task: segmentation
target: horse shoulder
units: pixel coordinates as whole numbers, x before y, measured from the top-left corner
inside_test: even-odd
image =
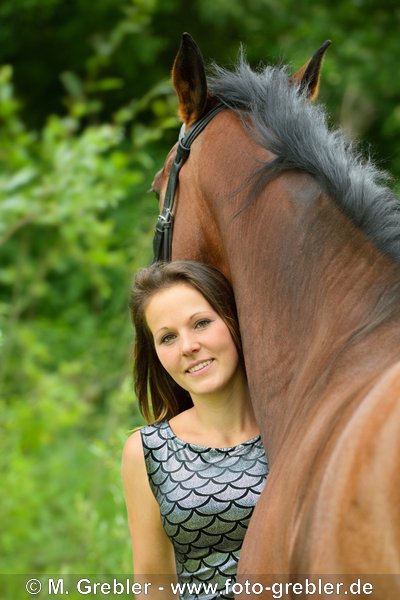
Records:
[[[317,533],[313,541],[313,572],[325,572],[328,567],[332,568],[332,548],[336,557],[336,572],[351,573],[393,574],[400,573],[400,361],[383,373],[359,404],[337,438],[334,450],[328,462],[316,502],[314,517],[319,526],[313,529]]]

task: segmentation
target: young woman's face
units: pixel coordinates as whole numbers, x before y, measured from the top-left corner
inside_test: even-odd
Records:
[[[236,348],[227,325],[198,291],[188,284],[180,283],[161,290],[150,299],[145,312],[146,321],[153,336],[156,352],[162,365],[174,380],[183,388],[189,392],[193,400],[205,396],[209,397],[231,393],[237,380],[244,377]]]

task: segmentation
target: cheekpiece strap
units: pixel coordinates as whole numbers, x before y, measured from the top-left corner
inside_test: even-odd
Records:
[[[180,170],[189,156],[192,143],[204,129],[208,124],[218,113],[226,108],[225,104],[219,103],[197,121],[182,135],[184,129],[182,126],[175,158],[170,172],[162,211],[159,216],[156,224],[153,242],[153,263],[161,260],[169,262],[171,260],[172,248],[172,237],[173,217],[172,212],[176,188],[178,183]]]

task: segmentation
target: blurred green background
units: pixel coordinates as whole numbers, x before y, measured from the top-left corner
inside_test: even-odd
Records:
[[[297,70],[325,39],[333,39],[323,69],[320,99],[327,107],[332,125],[342,125],[382,167],[392,173],[395,187],[400,174],[400,7],[397,1],[339,0],[332,2],[296,0],[49,0],[2,0],[0,7],[0,453],[1,468],[0,511],[1,526],[0,573],[126,573],[131,571],[131,555],[120,476],[120,452],[130,430],[141,422],[131,385],[131,356],[132,334],[127,307],[130,282],[135,269],[150,261],[152,232],[157,212],[156,200],[146,192],[177,134],[176,101],[169,83],[170,68],[183,31],[191,32],[207,58],[229,67],[234,61],[242,41],[251,64],[286,61]]]

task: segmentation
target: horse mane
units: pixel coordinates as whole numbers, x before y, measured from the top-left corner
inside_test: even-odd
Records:
[[[211,94],[242,116],[251,115],[251,129],[258,143],[273,153],[277,159],[261,164],[256,173],[256,184],[252,188],[250,202],[266,183],[285,170],[299,169],[312,175],[346,215],[359,227],[381,252],[400,262],[400,201],[387,186],[388,175],[376,167],[369,158],[364,160],[353,142],[347,139],[340,129],[332,130],[328,128],[326,111],[320,106],[309,102],[296,84],[291,83],[287,67],[264,66],[257,72],[252,70],[241,53],[233,72],[213,64],[208,82]]]

